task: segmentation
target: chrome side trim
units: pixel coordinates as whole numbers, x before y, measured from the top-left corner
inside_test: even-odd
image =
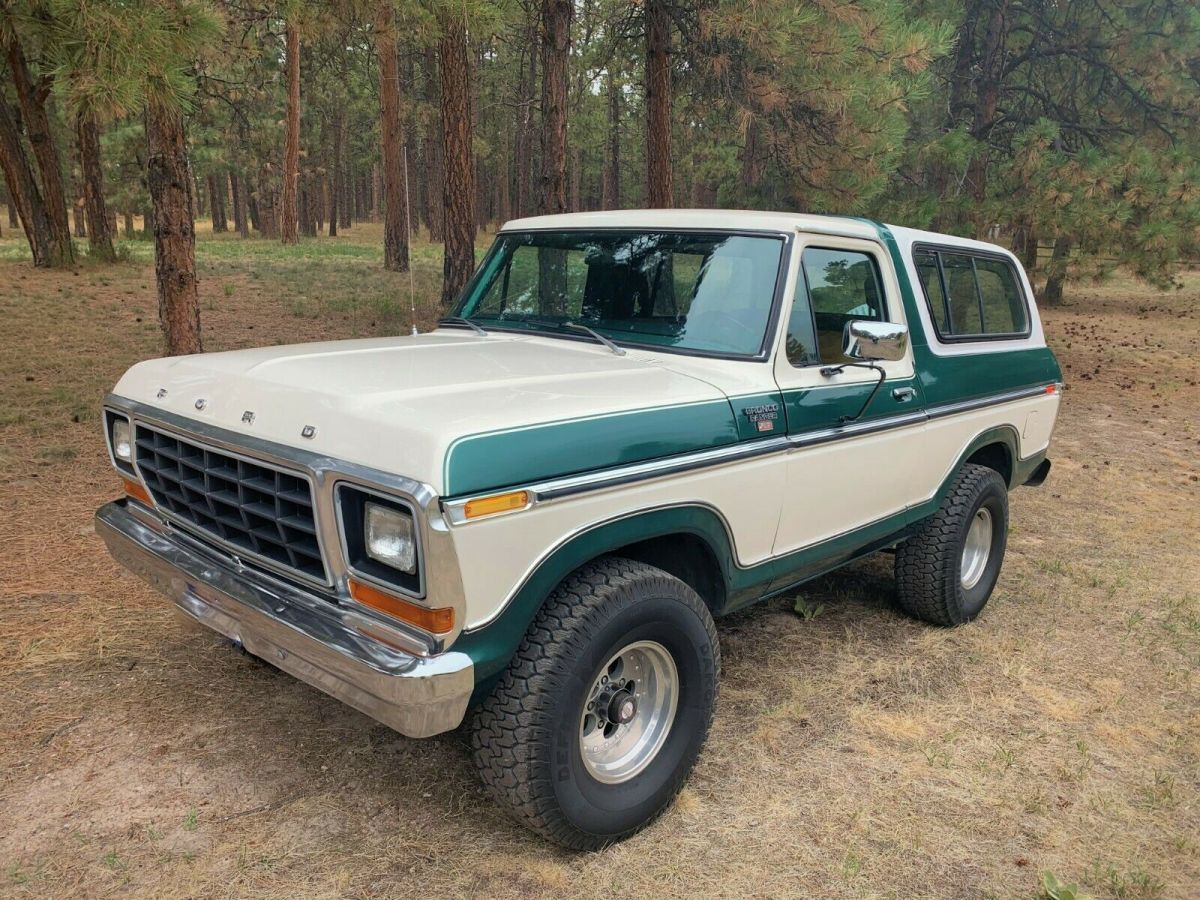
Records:
[[[418,527],[418,539],[424,554],[419,556],[423,590],[418,595],[393,584],[387,587],[422,604],[455,608],[455,631],[429,639],[431,652],[438,652],[456,639],[465,615],[465,597],[457,555],[449,525],[441,510],[437,493],[430,485],[403,476],[336,459],[312,451],[222,429],[110,393],[104,399],[105,407],[134,421],[171,431],[224,452],[293,471],[299,469],[312,479],[316,522],[335,602],[392,628],[405,627],[352,599],[348,590],[349,568],[341,544],[335,489],[339,481],[374,490],[412,506]],[[167,524],[167,519],[156,509],[155,516]]]
[[[1061,392],[1061,383],[1047,383],[1045,384],[967,400],[927,407],[925,411],[930,419],[934,419],[949,415],[965,412],[1000,404],[1047,394],[1047,389],[1052,386]]]

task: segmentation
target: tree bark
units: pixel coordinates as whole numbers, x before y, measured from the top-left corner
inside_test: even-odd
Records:
[[[443,180],[445,219],[444,275],[442,305],[448,307],[454,303],[469,280],[474,269],[475,216],[473,207],[475,194],[472,155],[472,136],[470,101],[470,66],[465,22],[458,20],[446,22],[439,43],[443,136],[446,170]]]
[[[244,188],[242,180],[236,172],[230,172],[230,179],[232,210],[232,215],[235,229],[241,237],[245,238],[249,237],[249,226],[245,206]]]
[[[1062,301],[1064,283],[1066,279],[1072,242],[1070,237],[1061,233],[1055,240],[1051,257],[1047,266],[1047,281],[1038,300],[1041,304],[1051,307],[1060,305]]]
[[[20,222],[16,205],[10,193],[8,198],[7,209],[8,221],[9,227],[14,229],[20,226]]]
[[[991,0],[978,61],[977,84],[971,135],[980,144],[968,167],[967,180],[976,209],[980,209],[987,197],[989,154],[986,144],[996,119],[1000,91],[1008,29],[1009,0]],[[982,234],[987,225],[977,213],[976,231]]]
[[[50,237],[48,266],[68,266],[74,263],[74,251],[67,211],[67,197],[62,176],[61,162],[50,127],[46,104],[51,88],[50,78],[44,77],[35,86],[21,47],[16,38],[12,36],[8,45],[8,57],[26,134],[31,145],[41,178],[41,189],[39,193],[50,228]]]
[[[332,237],[337,236],[339,220],[342,167],[343,124],[340,113],[335,112],[331,121],[332,163],[328,171],[327,176],[329,187],[329,206],[328,235]]]
[[[404,180],[404,132],[400,106],[401,102],[396,37],[395,11],[391,0],[382,0],[378,8],[375,23],[375,39],[377,52],[380,59],[380,123],[384,213],[384,268],[393,271],[403,272],[409,269],[409,247],[407,231],[408,211]]]
[[[340,182],[340,196],[339,200],[340,216],[339,226],[344,230],[351,228],[353,224],[354,202],[353,177],[353,168],[343,153],[342,168]]]
[[[211,174],[207,177],[212,221],[212,229],[214,233],[224,233],[228,231],[228,225],[226,209],[227,175],[224,171],[218,174]]]
[[[314,210],[315,204],[314,200],[313,181],[311,172],[307,170],[301,170],[299,182],[299,231],[303,236],[316,237],[316,228]]]
[[[133,237],[134,227],[133,214],[127,210],[123,212],[123,225],[124,235],[127,239]]]
[[[566,212],[568,208],[566,169],[567,87],[567,69],[570,46],[570,29],[572,6],[571,0],[542,0],[541,12],[542,40],[542,128],[541,141],[542,161],[539,206],[540,214],[553,214]]]
[[[533,167],[532,157],[534,96],[537,84],[538,56],[535,49],[539,44],[537,23],[532,21],[527,25],[525,39],[525,61],[519,81],[518,96],[518,124],[514,147],[515,180],[514,191],[516,216],[521,217],[532,215],[535,208],[532,177]]]
[[[602,208],[608,210],[620,208],[620,149],[621,145],[620,128],[621,94],[613,74],[610,70],[606,78],[606,89],[608,104],[608,126],[607,157],[603,163],[601,201]]]
[[[300,124],[300,36],[294,20],[286,24],[286,73],[287,101],[280,217],[280,236],[283,244],[294,244],[298,242],[298,199]]]
[[[112,229],[109,224],[109,217],[105,206],[103,172],[99,127],[93,114],[81,113],[76,116],[76,129],[87,219],[87,230],[90,255],[106,261],[115,260]]]
[[[30,163],[21,142],[19,130],[4,98],[0,95],[0,166],[3,170],[10,197],[10,209],[17,210],[28,241],[35,267],[47,267],[52,264],[54,249],[50,221]]]
[[[428,114],[425,143],[425,220],[429,229],[431,241],[440,242],[445,240],[445,210],[443,138],[439,112],[440,96],[437,50],[431,46],[425,50],[425,97]]]
[[[672,116],[671,21],[666,0],[645,0],[647,128],[646,132],[647,206],[651,208],[669,208],[673,206],[673,174],[671,152]]]
[[[147,108],[146,127],[149,147],[148,166],[148,182],[154,209],[155,264],[160,321],[169,355],[202,352],[200,321],[195,260],[195,235],[192,214],[192,187],[183,119],[179,112],[165,104],[161,98],[151,95]]]

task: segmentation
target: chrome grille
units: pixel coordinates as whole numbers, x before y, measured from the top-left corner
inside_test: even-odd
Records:
[[[180,523],[189,526],[235,552],[324,583],[329,581],[317,535],[311,484],[305,477],[206,447],[139,423],[135,427],[136,465],[158,508]]]

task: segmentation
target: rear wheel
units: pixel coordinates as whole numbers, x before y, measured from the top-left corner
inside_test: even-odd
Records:
[[[711,617],[701,598],[683,582],[657,568],[631,560],[611,558],[588,565],[568,578],[548,599],[490,697],[475,712],[471,737],[474,760],[489,791],[516,819],[551,840],[575,849],[597,849],[634,834],[662,814],[689,775],[710,728],[717,691],[719,648]]]
[[[1006,484],[994,469],[967,463],[958,475],[949,493],[936,513],[923,523],[918,533],[898,548],[895,561],[898,605],[915,618],[941,626],[954,626],[973,620],[984,608],[998,579],[1005,551],[1008,525],[1008,501]]]

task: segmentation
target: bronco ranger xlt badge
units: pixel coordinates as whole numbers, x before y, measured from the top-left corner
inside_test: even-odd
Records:
[[[669,210],[575,214],[513,221],[505,225],[449,318],[428,334],[217,353],[143,362],[128,370],[105,401],[104,429],[125,496],[97,511],[97,530],[118,560],[167,594],[183,613],[282,669],[412,738],[467,726],[475,764],[493,796],[521,822],[571,848],[598,848],[636,832],[666,809],[697,760],[714,714],[721,660],[715,619],[878,550],[895,551],[896,602],[914,617],[948,627],[979,616],[1000,576],[1008,528],[1008,490],[1044,480],[1063,376],[1045,341],[1028,280],[1013,254],[991,244],[848,218],[758,212]],[[193,403],[231,395],[272,411],[264,421],[224,405],[195,418]]]

